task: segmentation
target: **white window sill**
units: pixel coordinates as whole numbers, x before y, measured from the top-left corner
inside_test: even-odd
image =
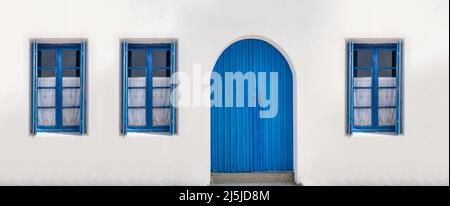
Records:
[[[394,133],[373,133],[359,132],[355,132],[348,136],[351,138],[396,138],[404,136],[402,134],[398,135]]]
[[[178,135],[175,134],[171,135],[168,133],[167,133],[147,132],[128,132],[127,134],[122,137],[127,138],[171,138]]]
[[[84,136],[85,135],[80,135],[80,133],[68,133],[60,132],[62,133],[54,132],[38,132],[38,133],[32,136],[32,137],[41,138],[55,138],[68,137],[79,138],[83,138]]]

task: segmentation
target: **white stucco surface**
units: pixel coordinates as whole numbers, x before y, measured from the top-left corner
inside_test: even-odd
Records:
[[[131,135],[124,137],[120,135],[120,38],[174,38],[178,40],[178,70],[192,74],[193,64],[201,64],[204,71],[211,71],[220,53],[233,41],[248,36],[257,36],[269,41],[282,50],[292,67],[295,81],[295,181],[311,185],[449,185],[449,0],[349,0],[247,1],[229,0],[225,1],[193,0],[188,1],[156,0],[95,1],[83,0],[68,0],[12,1],[0,0],[0,65],[0,185],[58,185],[62,184],[81,185],[89,184],[106,185],[208,185],[210,180],[210,113],[207,107],[178,109],[178,135],[172,137],[148,134]],[[350,137],[345,134],[346,104],[346,58],[345,43],[347,38],[398,38],[404,40],[404,134],[399,136],[358,134]],[[88,40],[88,134],[84,136],[45,134],[29,135],[30,99],[30,42],[31,38],[83,38]]]

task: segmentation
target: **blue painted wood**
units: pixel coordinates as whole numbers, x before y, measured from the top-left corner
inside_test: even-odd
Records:
[[[31,134],[36,134],[37,130],[38,117],[37,114],[38,110],[37,105],[38,107],[37,100],[37,77],[38,61],[37,57],[38,53],[37,42],[33,40],[32,45],[32,94],[32,106],[31,104],[32,110],[31,125]]]
[[[56,111],[55,109],[56,116],[56,120],[55,125],[56,123],[56,128],[61,128],[62,126],[62,87],[61,89],[62,83],[62,51],[60,47],[56,47],[55,49],[56,55],[55,54],[56,68],[56,84],[55,101]]]
[[[128,116],[128,100],[127,102],[128,96],[127,98],[128,92],[127,90],[128,86],[128,42],[123,40],[122,45],[122,95],[122,105],[121,103],[122,109],[122,134],[126,135],[127,134]]]
[[[172,92],[173,94],[175,86],[175,85],[171,80],[170,87],[170,92],[171,96],[170,105],[170,124],[169,133],[172,135],[176,133],[176,129],[175,124],[176,121],[175,116],[176,114],[173,96]],[[176,41],[172,41],[171,43],[170,58],[170,67],[171,79],[173,79],[173,76],[172,76],[176,71]],[[152,87],[155,88],[157,87]]]
[[[80,134],[85,134],[86,132],[86,124],[85,117],[86,105],[85,107],[86,101],[86,83],[85,85],[86,79],[86,41],[82,41],[81,43],[80,56],[80,105],[80,126],[79,130]]]
[[[153,84],[152,77],[153,71],[152,73],[153,59],[153,48],[151,47],[147,47],[146,50],[146,70],[147,68],[146,77],[146,87],[151,89],[146,89],[146,121],[147,127],[153,127],[152,123],[153,111],[153,94],[152,96],[153,88]]]
[[[86,43],[82,42],[77,44],[50,44],[33,42],[33,61],[32,65],[33,69],[32,88],[33,99],[32,102],[32,133],[41,132],[72,132],[81,134],[85,134],[85,89],[85,67],[86,51],[85,53]],[[80,69],[80,106],[72,107],[62,107],[62,91],[65,87],[62,86],[62,69]],[[38,89],[55,89],[55,107],[48,107],[51,108],[55,108],[55,126],[38,126],[38,106],[37,97]],[[56,73],[56,87],[37,87],[38,76],[37,71],[40,69],[54,69]],[[62,54],[64,50],[80,50],[80,68],[63,68],[62,63]],[[62,113],[63,108],[80,108],[80,122],[78,126],[63,126]],[[42,49],[55,49],[55,67],[39,67],[38,62],[38,50]],[[67,87],[68,89],[73,87]]]
[[[165,70],[170,69],[171,76],[175,70],[175,48],[173,43],[169,44],[166,43],[162,44],[135,44],[137,43],[130,44],[123,40],[122,45],[122,119],[122,128],[121,130],[122,134],[127,134],[127,132],[160,132],[172,134],[175,132],[175,120],[174,122],[175,114],[175,109],[170,106],[166,106],[162,107],[158,106],[152,107],[153,98],[153,94],[152,96],[153,89],[159,89],[168,88],[173,89],[173,86],[167,87],[153,87],[152,80],[152,70]],[[128,107],[128,89],[138,89],[136,88],[146,89],[146,107]],[[146,112],[146,125],[140,126],[134,126],[128,125],[128,108],[145,108]],[[128,67],[128,53],[129,49],[145,49],[146,54],[145,59],[146,63],[146,67]],[[132,87],[128,88],[128,70],[146,70],[146,87]],[[153,108],[170,108],[170,125],[156,126],[152,125]],[[171,55],[170,58],[171,60],[170,67],[162,67],[153,68],[153,52],[156,50],[169,50]]]
[[[266,96],[269,97],[269,72],[278,72],[278,114],[273,118],[260,118],[259,114],[262,109],[259,105],[252,107],[248,105],[248,84],[244,84],[245,98],[245,107],[236,107],[236,88],[233,89],[233,107],[227,107],[211,106],[211,168],[212,172],[230,173],[235,172],[268,172],[293,171],[293,101],[292,74],[286,60],[278,50],[265,41],[254,39],[245,39],[230,45],[221,55],[215,64],[214,71],[222,76],[222,94],[230,92],[231,88],[225,88],[225,72],[254,72],[258,83],[258,72],[266,72]],[[222,105],[225,105],[225,97],[222,97]],[[257,89],[257,94],[262,95],[261,91]],[[257,99],[259,95],[252,98]]]
[[[402,47],[403,42],[401,41],[397,43],[397,63],[396,67],[397,71],[396,76],[397,74],[397,94],[397,103],[396,101],[397,108],[396,113],[397,111],[396,122],[396,127],[395,131],[397,135],[402,133],[402,123],[401,119],[402,115]]]
[[[349,90],[347,91],[348,95],[348,99],[347,100],[348,106],[347,111],[349,115],[348,116],[348,121],[347,119],[348,125],[348,133],[351,134],[353,133],[353,106],[353,98],[354,93],[353,88],[353,76],[354,64],[353,66],[354,58],[353,60],[354,54],[354,44],[351,40],[348,44],[348,86]]]
[[[354,44],[351,40],[348,44],[348,60],[349,58],[348,67],[348,107],[348,133],[357,132],[380,132],[393,133],[397,135],[401,133],[401,103],[402,99],[401,94],[401,42],[397,43],[375,44]],[[371,106],[366,108],[371,108],[372,122],[371,126],[354,126],[354,108],[364,108],[362,107],[355,107],[353,104],[354,89],[362,89],[359,87],[353,87],[353,80],[354,79],[353,72],[355,70],[359,70],[362,69],[372,69],[372,86],[367,89],[371,89]],[[386,67],[380,68],[378,64],[378,54],[380,49],[392,49],[396,51],[396,57],[397,63],[395,67]],[[396,95],[396,106],[392,106],[382,107],[378,106],[378,93],[380,89],[388,89],[391,88],[396,88],[397,92]],[[395,125],[391,126],[382,126],[378,125],[378,112],[379,108],[396,108],[396,118]],[[356,49],[360,50],[362,49],[367,50],[371,50],[372,56],[371,63],[372,61],[372,67],[367,67],[363,68],[354,66],[354,52]],[[396,70],[396,87],[378,87],[378,70]]]
[[[377,128],[379,127],[378,118],[378,109],[379,111],[378,104],[378,55],[378,47],[372,47],[372,86],[371,97],[372,115],[371,113],[372,121],[372,126],[373,128]]]

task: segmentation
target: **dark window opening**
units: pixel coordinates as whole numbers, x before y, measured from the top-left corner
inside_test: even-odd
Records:
[[[53,69],[39,69],[38,72],[38,77],[55,77],[56,75],[55,70]]]
[[[379,69],[378,72],[378,76],[381,77],[396,77],[396,70],[394,69]]]
[[[354,66],[357,67],[371,67],[372,65],[372,60],[371,62],[372,57],[372,53],[371,50],[367,49],[361,49],[359,50],[355,50],[354,53]]]
[[[130,49],[128,52],[128,66],[131,67],[142,68],[146,67],[146,51],[143,49]]]
[[[64,77],[80,77],[80,70],[76,69],[64,69],[62,75]]]
[[[362,69],[359,70],[355,69],[354,72],[354,77],[370,77],[372,76],[371,72],[372,71],[368,69],[366,70],[367,69],[362,70]]]
[[[38,51],[38,66],[41,67],[55,67],[56,63],[56,59],[55,50],[53,49],[42,49]]]
[[[146,70],[142,69],[143,70],[128,70],[128,77],[145,77],[146,75]]]

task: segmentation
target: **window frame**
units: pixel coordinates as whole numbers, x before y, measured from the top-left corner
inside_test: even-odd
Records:
[[[32,41],[32,61],[31,65],[32,69],[32,85],[31,92],[32,96],[31,111],[31,134],[36,134],[41,132],[62,133],[78,133],[82,135],[86,133],[85,117],[86,105],[85,107],[86,95],[86,86],[85,82],[86,74],[86,41],[82,41],[78,43],[40,43],[37,41]],[[63,90],[62,81],[58,80],[63,78],[62,73],[64,69],[73,69],[79,71],[80,85],[79,87],[63,87],[66,88],[80,88],[80,101],[79,106],[63,106],[62,99],[62,92]],[[38,124],[38,109],[43,107],[38,107],[38,89],[51,89],[55,89],[55,106],[51,107],[55,109],[55,126],[43,126]],[[62,114],[63,108],[80,108],[80,121],[78,126],[64,126],[62,122]],[[38,52],[42,49],[55,49],[55,67],[39,67],[38,62]],[[38,74],[39,70],[50,69],[55,69],[55,87],[38,87]],[[79,60],[79,67],[64,67],[62,60],[63,52],[65,50],[78,50],[80,55]]]
[[[398,41],[391,43],[356,43],[350,40],[347,44],[347,64],[348,68],[347,95],[348,96],[347,103],[348,106],[347,111],[347,133],[351,134],[355,132],[368,133],[388,133],[398,135],[402,134],[402,64],[402,41]],[[378,73],[380,69],[386,69],[395,70],[396,74],[396,101],[394,108],[396,109],[396,113],[394,125],[384,126],[378,126],[378,108],[392,108],[392,106],[382,107],[378,106],[378,91],[380,90],[378,83]],[[356,87],[353,85],[354,79],[354,70],[363,70],[366,69],[370,69],[371,73],[372,83],[370,88],[371,90],[371,107],[367,107],[371,109],[371,126],[354,126],[354,95],[355,89],[365,89],[362,87]],[[394,49],[396,55],[395,58],[396,63],[394,67],[389,67],[379,68],[378,57],[379,49]],[[372,51],[371,60],[371,67],[356,67],[354,64],[354,51],[357,49],[369,49]],[[388,88],[394,88],[392,87],[383,87],[380,89]]]
[[[129,43],[125,39],[122,43],[122,76],[122,90],[121,94],[122,98],[121,106],[122,104],[121,133],[125,136],[128,132],[139,133],[166,133],[170,135],[175,134],[176,130],[175,109],[172,97],[170,97],[170,106],[154,107],[153,104],[152,93],[154,89],[170,89],[170,93],[174,92],[175,85],[173,82],[173,76],[176,71],[176,41],[170,41],[170,43]],[[146,126],[133,126],[128,124],[128,90],[132,87],[128,87],[128,70],[141,70],[143,69],[146,71],[146,88],[145,86],[146,94],[146,103],[145,107],[137,107],[146,109]],[[156,49],[160,49],[169,50],[170,58],[170,66],[165,68],[155,68],[158,69],[170,70],[170,82],[168,87],[154,87],[152,82],[153,72],[153,52]],[[146,64],[145,68],[133,67],[128,64],[129,57],[128,53],[130,49],[142,49],[146,50],[145,60]],[[168,108],[170,112],[169,115],[170,116],[169,125],[155,126],[152,125],[152,110],[155,108]],[[144,88],[136,87],[138,89],[142,89]]]

